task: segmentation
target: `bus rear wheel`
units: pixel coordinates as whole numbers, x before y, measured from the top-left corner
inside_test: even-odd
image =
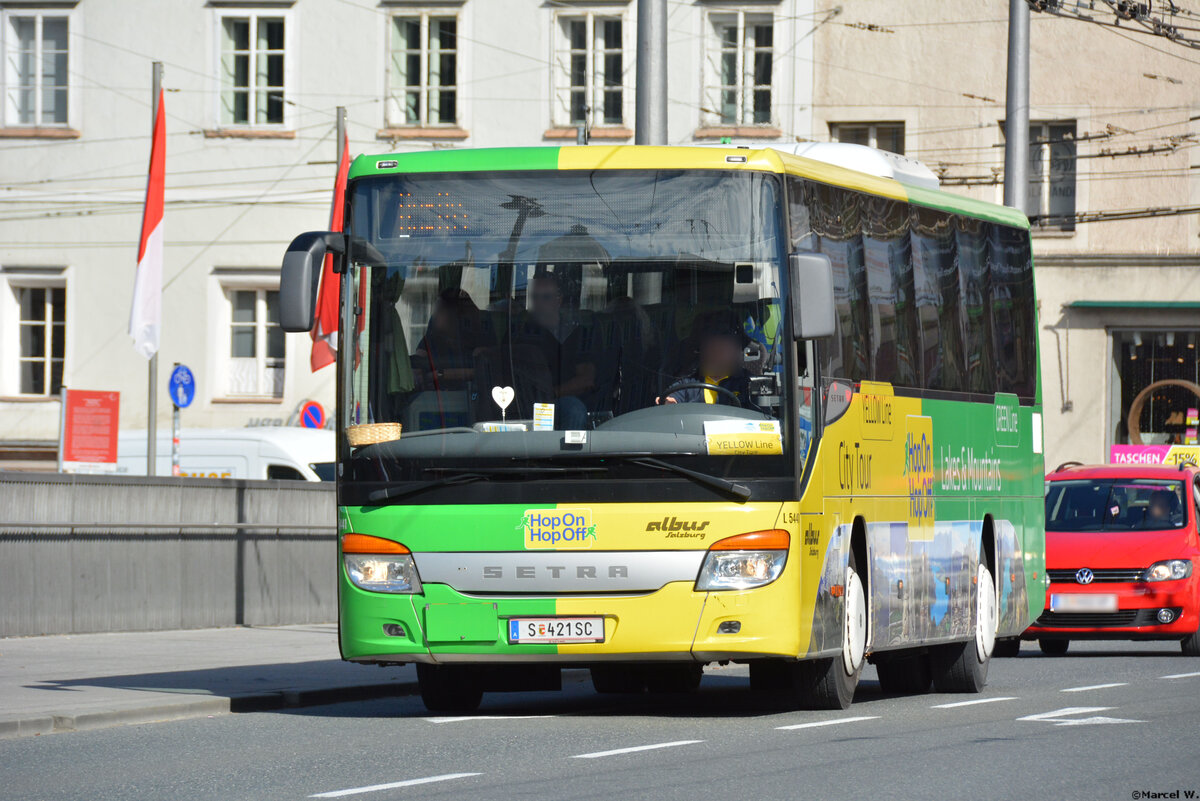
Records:
[[[423,703],[430,712],[468,712],[476,710],[481,703],[483,691],[478,675],[469,668],[453,666],[417,664],[417,674],[420,693]]]
[[[898,656],[894,655],[875,663],[881,691],[887,694],[922,694],[928,692],[932,683],[932,673],[927,655],[918,653],[917,654]]]
[[[935,688],[941,693],[977,693],[982,691],[986,683],[997,627],[997,602],[994,579],[986,563],[981,560],[978,568],[976,593],[977,601],[975,636],[973,640],[939,647],[932,655]]]
[[[648,691],[652,694],[683,694],[695,692],[699,688],[703,674],[703,665],[689,663],[677,665],[661,665],[647,668],[644,673],[645,684]]]
[[[590,671],[593,688],[598,694],[638,694],[644,692],[646,688],[646,678],[643,672],[634,667],[619,665],[615,666],[592,667]]]

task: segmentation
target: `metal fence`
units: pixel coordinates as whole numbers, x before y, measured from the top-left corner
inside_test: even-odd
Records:
[[[256,481],[0,472],[0,636],[173,629],[236,625],[274,625],[333,621],[336,617],[335,494],[332,485],[294,481]]]

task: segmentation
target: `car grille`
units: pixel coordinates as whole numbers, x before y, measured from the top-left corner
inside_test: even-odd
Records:
[[[1144,573],[1143,569],[1126,568],[1104,569],[1092,568],[1093,582],[1098,583],[1129,583],[1139,581]],[[1047,569],[1047,575],[1052,583],[1077,584],[1075,576],[1079,568],[1074,569]]]
[[[1138,610],[1121,610],[1111,613],[1069,613],[1045,611],[1036,622],[1037,626],[1056,628],[1093,628],[1159,625],[1157,618],[1157,609],[1142,609]]]

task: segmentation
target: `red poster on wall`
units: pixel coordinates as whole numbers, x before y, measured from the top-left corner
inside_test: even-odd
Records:
[[[60,449],[62,469],[67,472],[104,472],[115,471],[116,466],[119,423],[119,392],[72,390],[63,390],[63,415],[60,436]]]

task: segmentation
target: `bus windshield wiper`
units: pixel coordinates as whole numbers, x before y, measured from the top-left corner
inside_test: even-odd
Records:
[[[405,497],[438,487],[470,483],[481,480],[485,480],[490,477],[479,471],[457,473],[432,480],[409,485],[388,487],[373,491],[368,496],[368,500],[374,502]]]
[[[573,473],[601,473],[609,470],[605,467],[565,466],[550,467],[530,466],[513,466],[511,467],[475,467],[468,470],[450,467],[433,467],[424,469],[428,473],[442,474],[440,478],[422,482],[418,484],[384,488],[374,491],[368,495],[368,500],[373,502],[404,497],[438,487],[470,483],[482,480],[489,480],[495,477],[521,477],[527,475]]]
[[[727,495],[743,503],[751,499],[752,493],[749,487],[720,477],[686,468],[673,463],[650,457],[633,457],[626,459],[631,463],[684,476],[699,484]]]

